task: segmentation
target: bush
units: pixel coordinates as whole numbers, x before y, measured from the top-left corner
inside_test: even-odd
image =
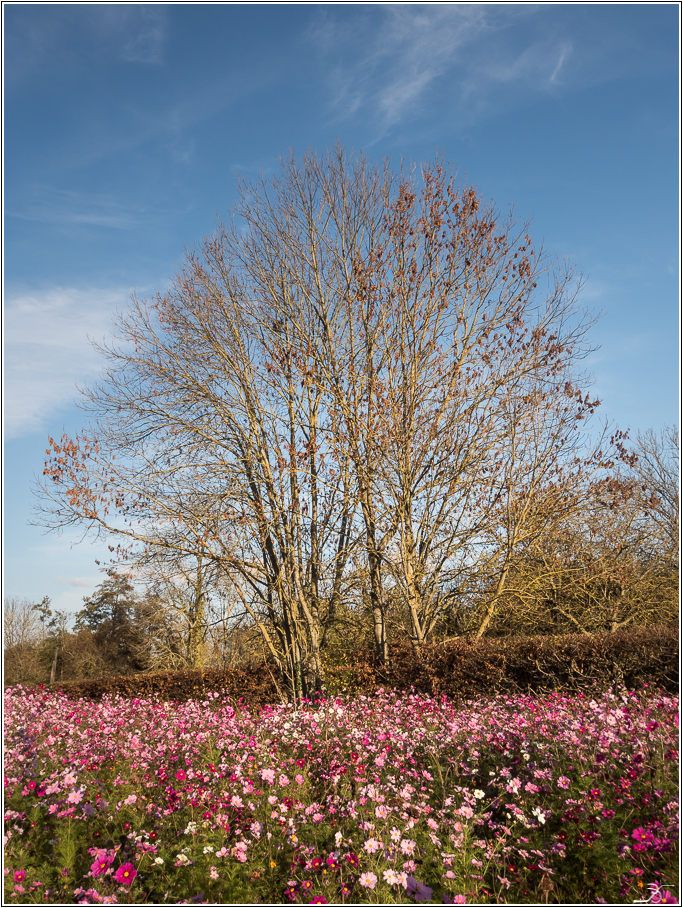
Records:
[[[326,694],[371,694],[380,687],[401,690],[411,688],[426,696],[446,696],[455,700],[498,692],[515,693],[551,689],[580,690],[597,683],[601,688],[617,682],[631,689],[647,683],[672,692],[678,689],[678,630],[673,626],[628,629],[596,635],[543,636],[497,639],[456,639],[415,649],[408,644],[391,646],[391,664],[385,667],[371,650],[336,647],[328,649],[325,661]],[[273,662],[263,661],[225,670],[181,671],[101,678],[53,685],[53,689],[62,691],[71,698],[100,699],[106,694],[130,697],[154,697],[181,702],[205,697],[208,692],[219,692],[231,702],[242,702],[256,708],[288,699]]]

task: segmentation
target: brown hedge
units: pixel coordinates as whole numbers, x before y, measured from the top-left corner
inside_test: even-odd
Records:
[[[275,667],[267,663],[224,671],[173,671],[151,674],[139,674],[127,676],[115,676],[45,686],[52,690],[59,690],[70,698],[98,700],[106,695],[143,698],[158,698],[164,701],[185,701],[191,699],[203,700],[210,691],[222,693],[221,702],[225,702],[226,697],[237,705],[240,701],[251,706],[259,706],[279,700],[275,680]]]
[[[391,648],[391,665],[386,669],[369,653],[346,654],[345,664],[329,665],[327,673],[328,687],[346,686],[355,692],[367,693],[381,686],[402,689],[414,688],[421,693],[454,698],[547,689],[582,690],[596,683],[604,686],[617,682],[631,688],[647,683],[671,691],[678,691],[679,663],[678,627],[673,626],[626,629],[597,635],[573,635],[508,638],[455,639],[441,644],[426,645],[417,650],[409,646]]]
[[[457,699],[500,693],[514,693],[552,689],[579,691],[595,684],[603,686],[618,682],[632,689],[645,683],[674,692],[678,690],[679,643],[676,625],[626,629],[598,635],[541,636],[498,639],[455,639],[439,644],[423,645],[418,651],[408,644],[391,646],[389,667],[382,665],[371,651],[331,650],[326,654],[325,677],[328,693],[370,694],[380,687],[402,690],[413,688],[420,693]],[[221,703],[226,699],[255,708],[281,700],[275,664],[262,662],[223,671],[186,671],[116,677],[51,685],[71,698],[99,699],[106,694],[177,701],[204,698],[208,692],[221,692]]]

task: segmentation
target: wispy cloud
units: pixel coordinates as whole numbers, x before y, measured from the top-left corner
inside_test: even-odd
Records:
[[[572,42],[565,42],[560,48],[556,64],[550,77],[550,82],[555,83],[566,59],[572,49]]]
[[[100,340],[108,333],[116,310],[125,308],[130,294],[130,289],[80,289],[56,288],[47,291],[7,295],[4,322],[5,335],[4,352],[4,425],[7,438],[16,438],[47,426],[48,417],[54,417],[55,412],[70,405],[77,394],[76,386],[97,376],[102,365],[100,357],[93,349],[87,337]]]
[[[163,54],[167,31],[167,23],[164,11],[157,6],[149,5],[124,5],[107,6],[108,10],[118,18],[118,24],[121,34],[125,36],[121,50],[121,58],[130,62],[152,64],[159,64],[163,62]]]
[[[392,7],[382,10],[380,22],[364,28],[357,18],[343,23],[331,17],[317,27],[310,35],[328,57],[336,61],[331,73],[332,106],[341,116],[349,116],[366,107],[371,108],[380,116],[385,127],[392,125],[409,113],[427,88],[451,65],[458,49],[470,42],[484,26],[486,14],[483,7],[475,5],[459,5],[455,7],[423,9]]]
[[[10,209],[6,212],[7,216],[30,221],[56,223],[63,225],[78,225],[97,226],[122,230],[134,229],[139,226],[143,210],[123,204],[112,197],[45,187],[34,187],[31,199],[25,203],[24,207],[14,210]]]
[[[60,77],[76,75],[92,63],[117,61],[136,64],[159,65],[163,63],[168,31],[167,13],[162,6],[143,4],[24,4],[17,4],[14,8],[5,10],[7,33],[5,48],[5,77],[13,84],[45,78],[46,71],[59,73]]]
[[[518,28],[519,24],[536,25],[534,8],[492,6],[481,4],[445,4],[441,6],[385,6],[366,13],[366,28],[356,18],[345,20],[333,11],[325,12],[308,37],[332,63],[329,79],[331,109],[336,116],[346,118],[362,113],[372,116],[380,131],[385,132],[393,126],[420,114],[434,92],[446,92],[449,106],[464,110],[481,109],[482,103],[498,86],[516,84],[532,90],[542,90],[557,84],[571,50],[571,42],[556,37],[539,34],[537,28]]]

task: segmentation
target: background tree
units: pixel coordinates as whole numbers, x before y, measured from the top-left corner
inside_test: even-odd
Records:
[[[136,604],[135,621],[137,641],[133,651],[147,670],[195,669],[225,664],[226,654],[222,651],[230,648],[229,639],[234,601],[221,586],[222,577],[215,564],[200,557],[172,565],[167,562],[161,563],[154,557],[148,562],[138,564],[138,580],[144,582],[147,588]]]
[[[129,577],[108,569],[106,578],[90,597],[84,597],[84,606],[76,615],[74,628],[76,632],[89,631],[107,668],[107,673],[130,674],[142,668],[135,655],[136,639],[138,634],[135,621],[138,597]]]
[[[676,426],[667,426],[658,434],[653,430],[638,434],[633,450],[635,457],[628,476],[634,484],[637,504],[643,518],[649,524],[647,537],[656,547],[662,557],[668,560],[672,570],[678,571],[680,534],[680,449],[679,432]]]
[[[41,678],[42,666],[39,649],[42,628],[35,604],[26,598],[12,597],[5,597],[3,604],[3,628],[4,674],[6,682],[15,683],[23,683],[47,679]]]

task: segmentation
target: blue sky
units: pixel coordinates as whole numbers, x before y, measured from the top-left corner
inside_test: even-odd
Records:
[[[678,62],[678,4],[442,5],[124,5],[8,4],[4,5],[4,594],[39,599],[48,594],[57,608],[75,609],[102,579],[95,562],[103,550],[72,532],[57,537],[31,525],[32,478],[41,472],[47,436],[76,431],[82,424],[75,387],[98,376],[99,363],[87,340],[106,336],[115,310],[125,308],[133,288],[142,295],[164,285],[189,246],[209,232],[235,201],[237,177],[276,173],[278,156],[342,144],[373,159],[424,161],[441,151],[483,195],[533,221],[532,236],[556,256],[573,260],[586,279],[581,301],[602,316],[591,337],[600,348],[589,360],[604,417],[633,432],[678,422],[679,303]]]

